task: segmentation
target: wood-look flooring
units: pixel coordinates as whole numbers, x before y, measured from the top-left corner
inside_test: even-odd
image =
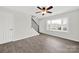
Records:
[[[11,42],[3,44],[0,45],[0,53],[78,53],[79,51],[79,43],[77,42],[71,41],[66,39],[58,38],[56,37],[43,34],[40,34],[40,35],[28,38],[13,42]]]

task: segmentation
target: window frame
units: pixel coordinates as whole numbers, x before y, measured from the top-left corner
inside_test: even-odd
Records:
[[[61,25],[57,25],[61,27],[61,30],[58,30],[58,27],[55,31],[55,29],[52,29],[52,25],[55,25],[53,24],[48,24],[48,21],[52,22],[52,20],[47,20],[46,22],[47,26],[46,25],[47,31],[53,31],[64,32],[68,32],[68,18],[66,17],[67,18],[62,18],[54,19],[53,20],[58,20],[59,19],[60,20],[61,19]],[[67,24],[63,24],[65,19],[66,22],[67,20]],[[63,29],[66,28],[65,30]]]

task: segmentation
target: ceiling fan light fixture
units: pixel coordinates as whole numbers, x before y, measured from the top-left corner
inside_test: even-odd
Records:
[[[44,11],[42,11],[43,14],[44,12],[44,14],[48,12]]]
[[[35,12],[38,13],[42,13],[42,15],[45,15],[47,13],[53,13],[50,11],[49,10],[53,8],[53,6],[45,7],[38,7],[40,6],[36,7],[42,12]]]

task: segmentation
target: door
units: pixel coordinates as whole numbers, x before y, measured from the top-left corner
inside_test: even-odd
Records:
[[[13,15],[9,13],[5,12],[0,12],[0,44],[9,42],[14,40],[14,26]]]

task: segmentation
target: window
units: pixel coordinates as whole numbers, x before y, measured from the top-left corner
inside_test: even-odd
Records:
[[[65,33],[68,29],[68,19],[67,18],[63,18],[61,19],[49,20],[47,22],[47,30],[52,31],[65,31]]]

